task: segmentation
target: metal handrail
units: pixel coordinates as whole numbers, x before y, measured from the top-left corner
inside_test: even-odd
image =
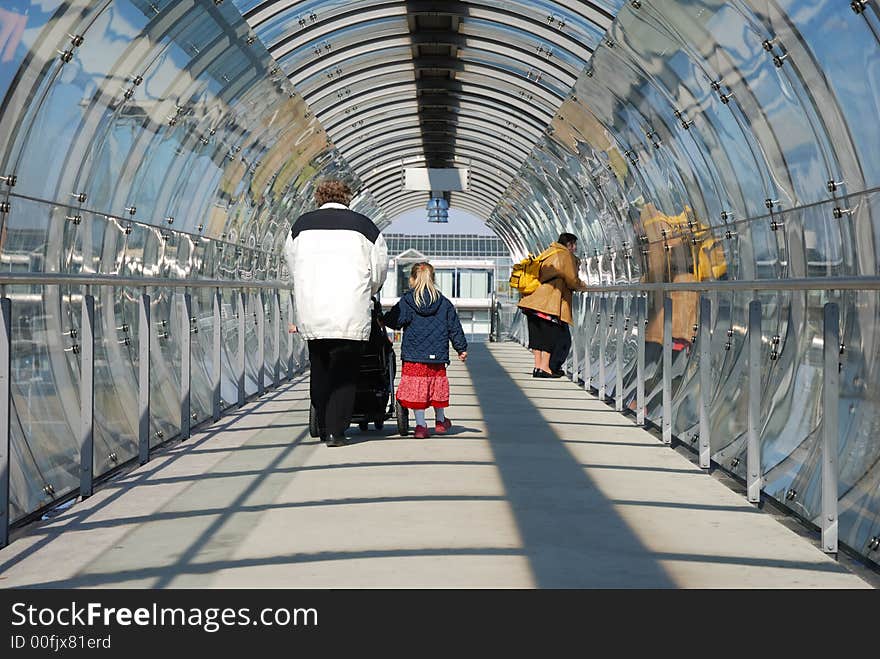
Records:
[[[750,280],[719,280],[695,282],[644,282],[629,284],[588,285],[583,292],[600,293],[637,293],[657,291],[721,291],[750,291],[765,290],[784,291],[807,290],[880,290],[880,277],[870,276],[849,276],[837,278],[829,277]]]
[[[580,364],[577,348],[572,354],[570,374],[573,381],[579,382],[581,374],[589,392],[592,375],[591,347],[595,338],[599,343],[599,380],[597,393],[600,400],[606,401],[606,344],[609,338],[605,328],[613,329],[616,348],[615,364],[616,382],[614,401],[616,410],[623,411],[623,364],[622,341],[626,336],[636,334],[636,423],[645,426],[645,352],[648,300],[643,294],[650,291],[663,292],[662,387],[662,442],[670,446],[672,442],[672,331],[673,299],[664,293],[675,291],[722,291],[880,290],[880,276],[848,277],[777,280],[716,281],[675,283],[657,282],[621,285],[587,286],[584,292],[597,294],[586,298],[587,316],[583,325],[584,337]],[[828,553],[838,553],[838,410],[840,390],[839,361],[842,352],[839,304],[830,301],[823,304],[823,374],[821,456],[821,549]],[[748,305],[748,325],[744,336],[748,358],[748,414],[746,482],[748,501],[760,504],[763,482],[761,447],[760,405],[764,395],[760,369],[760,354],[762,343],[762,301],[755,295]],[[698,319],[694,326],[694,340],[699,348],[699,430],[693,441],[699,440],[699,462],[702,469],[711,469],[710,414],[711,386],[712,296],[701,296]],[[623,313],[626,293],[633,293],[634,321]]]
[[[176,279],[153,277],[136,277],[100,274],[58,273],[30,272],[26,273],[0,273],[0,285],[69,285],[151,287],[182,288],[224,288],[241,289],[256,288],[278,290],[294,290],[290,283],[281,281],[247,280],[187,279]]]
[[[11,521],[9,488],[11,449],[10,419],[12,410],[12,297],[6,293],[6,287],[64,285],[83,287],[80,324],[75,351],[79,356],[80,373],[79,468],[80,480],[79,493],[84,499],[93,493],[95,474],[94,426],[95,384],[95,298],[89,287],[125,286],[142,289],[138,297],[138,456],[132,459],[144,464],[151,458],[150,429],[151,352],[155,330],[151,317],[151,288],[176,288],[181,308],[179,331],[183,339],[179,343],[181,373],[179,438],[185,441],[191,434],[191,361],[193,324],[191,289],[212,289],[211,314],[213,328],[210,347],[212,362],[210,377],[212,404],[211,418],[216,421],[224,412],[220,395],[222,372],[222,333],[225,325],[221,322],[222,290],[232,289],[238,337],[238,351],[233,367],[239,407],[246,401],[245,383],[246,363],[245,355],[246,311],[252,296],[257,336],[257,395],[264,393],[267,374],[275,388],[281,383],[283,366],[281,350],[282,336],[287,335],[287,380],[294,376],[293,336],[281,322],[281,291],[291,297],[288,307],[288,321],[293,323],[292,284],[282,281],[156,278],[82,273],[9,272],[0,274],[0,549],[8,544]],[[271,326],[277,334],[269,367],[266,366],[267,309],[264,298],[271,300]],[[253,289],[269,289],[268,296]]]

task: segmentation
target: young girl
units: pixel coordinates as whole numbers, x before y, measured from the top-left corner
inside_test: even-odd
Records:
[[[425,411],[431,405],[435,412],[435,431],[440,434],[447,433],[453,424],[445,415],[444,409],[449,405],[449,384],[446,374],[446,364],[450,362],[448,347],[450,340],[462,363],[467,359],[467,342],[454,305],[435,287],[434,267],[425,262],[412,265],[409,282],[410,288],[384,317],[385,324],[393,329],[404,329],[401,351],[402,367],[401,380],[395,397],[405,409],[413,409],[416,419],[414,438],[428,438],[428,432]]]

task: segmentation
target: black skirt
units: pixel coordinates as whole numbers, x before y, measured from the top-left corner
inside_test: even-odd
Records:
[[[527,318],[529,335],[529,349],[547,352],[553,352],[554,347],[559,340],[560,336],[561,325],[555,322],[537,316],[533,314],[527,314]]]

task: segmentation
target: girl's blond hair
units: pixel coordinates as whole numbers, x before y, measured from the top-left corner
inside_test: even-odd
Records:
[[[423,294],[427,289],[432,305],[440,297],[440,293],[435,285],[435,274],[434,267],[426,261],[412,265],[409,282],[414,294],[414,299],[416,306],[422,306],[423,302]]]

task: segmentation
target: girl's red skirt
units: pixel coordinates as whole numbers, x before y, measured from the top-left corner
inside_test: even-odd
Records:
[[[425,409],[429,407],[446,408],[449,404],[449,386],[445,364],[403,362],[400,383],[396,392],[396,397],[403,407],[409,409]]]

